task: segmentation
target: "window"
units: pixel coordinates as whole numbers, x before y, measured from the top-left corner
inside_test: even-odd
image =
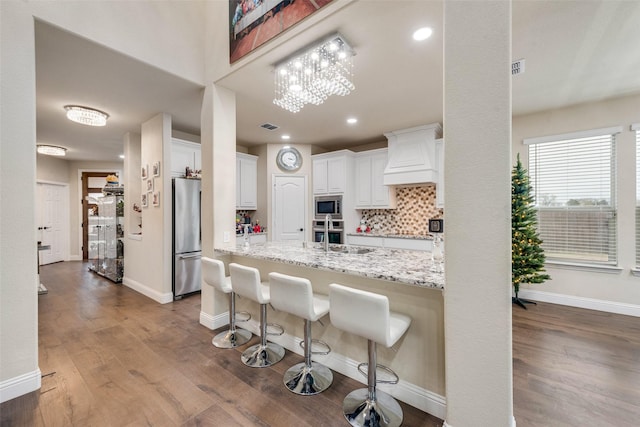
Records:
[[[635,130],[636,134],[636,214],[635,212],[636,218],[636,266],[640,268],[640,123],[631,126],[631,130]]]
[[[524,141],[529,147],[529,170],[532,193],[537,209],[538,228],[547,260],[570,263],[615,265],[617,260],[616,163],[615,136],[623,128],[608,128],[555,136],[528,139]]]

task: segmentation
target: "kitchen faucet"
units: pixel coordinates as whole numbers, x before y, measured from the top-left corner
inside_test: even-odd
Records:
[[[329,213],[325,216],[324,229],[324,248],[325,252],[329,252],[329,231],[330,227],[332,230],[332,217]]]

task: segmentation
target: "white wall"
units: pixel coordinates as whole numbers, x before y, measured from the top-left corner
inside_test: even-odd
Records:
[[[45,181],[59,183],[69,183],[69,163],[67,160],[47,155],[37,154],[36,164],[37,166],[36,176],[38,181]]]
[[[519,152],[524,165],[528,165],[528,156],[527,147],[523,145],[523,139],[533,137],[559,134],[584,130],[616,126],[623,126],[623,132],[616,137],[618,178],[618,266],[623,270],[619,273],[607,273],[574,269],[558,268],[547,264],[547,270],[552,279],[542,284],[521,286],[522,297],[607,310],[640,316],[640,277],[631,276],[630,270],[635,267],[635,206],[636,202],[635,183],[635,132],[631,131],[629,125],[640,122],[640,94],[606,101],[585,104],[513,118],[513,164],[516,156]]]

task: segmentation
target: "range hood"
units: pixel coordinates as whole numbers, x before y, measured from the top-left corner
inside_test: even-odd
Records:
[[[403,185],[412,185],[432,183],[439,183],[439,158],[442,154],[438,140],[441,136],[442,126],[438,123],[437,123],[389,132],[384,134],[388,140],[388,162],[384,171],[383,184],[392,186]]]

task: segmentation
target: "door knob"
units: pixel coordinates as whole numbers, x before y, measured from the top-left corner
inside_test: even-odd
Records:
[[[302,228],[300,228],[299,231],[304,231],[304,229]]]

